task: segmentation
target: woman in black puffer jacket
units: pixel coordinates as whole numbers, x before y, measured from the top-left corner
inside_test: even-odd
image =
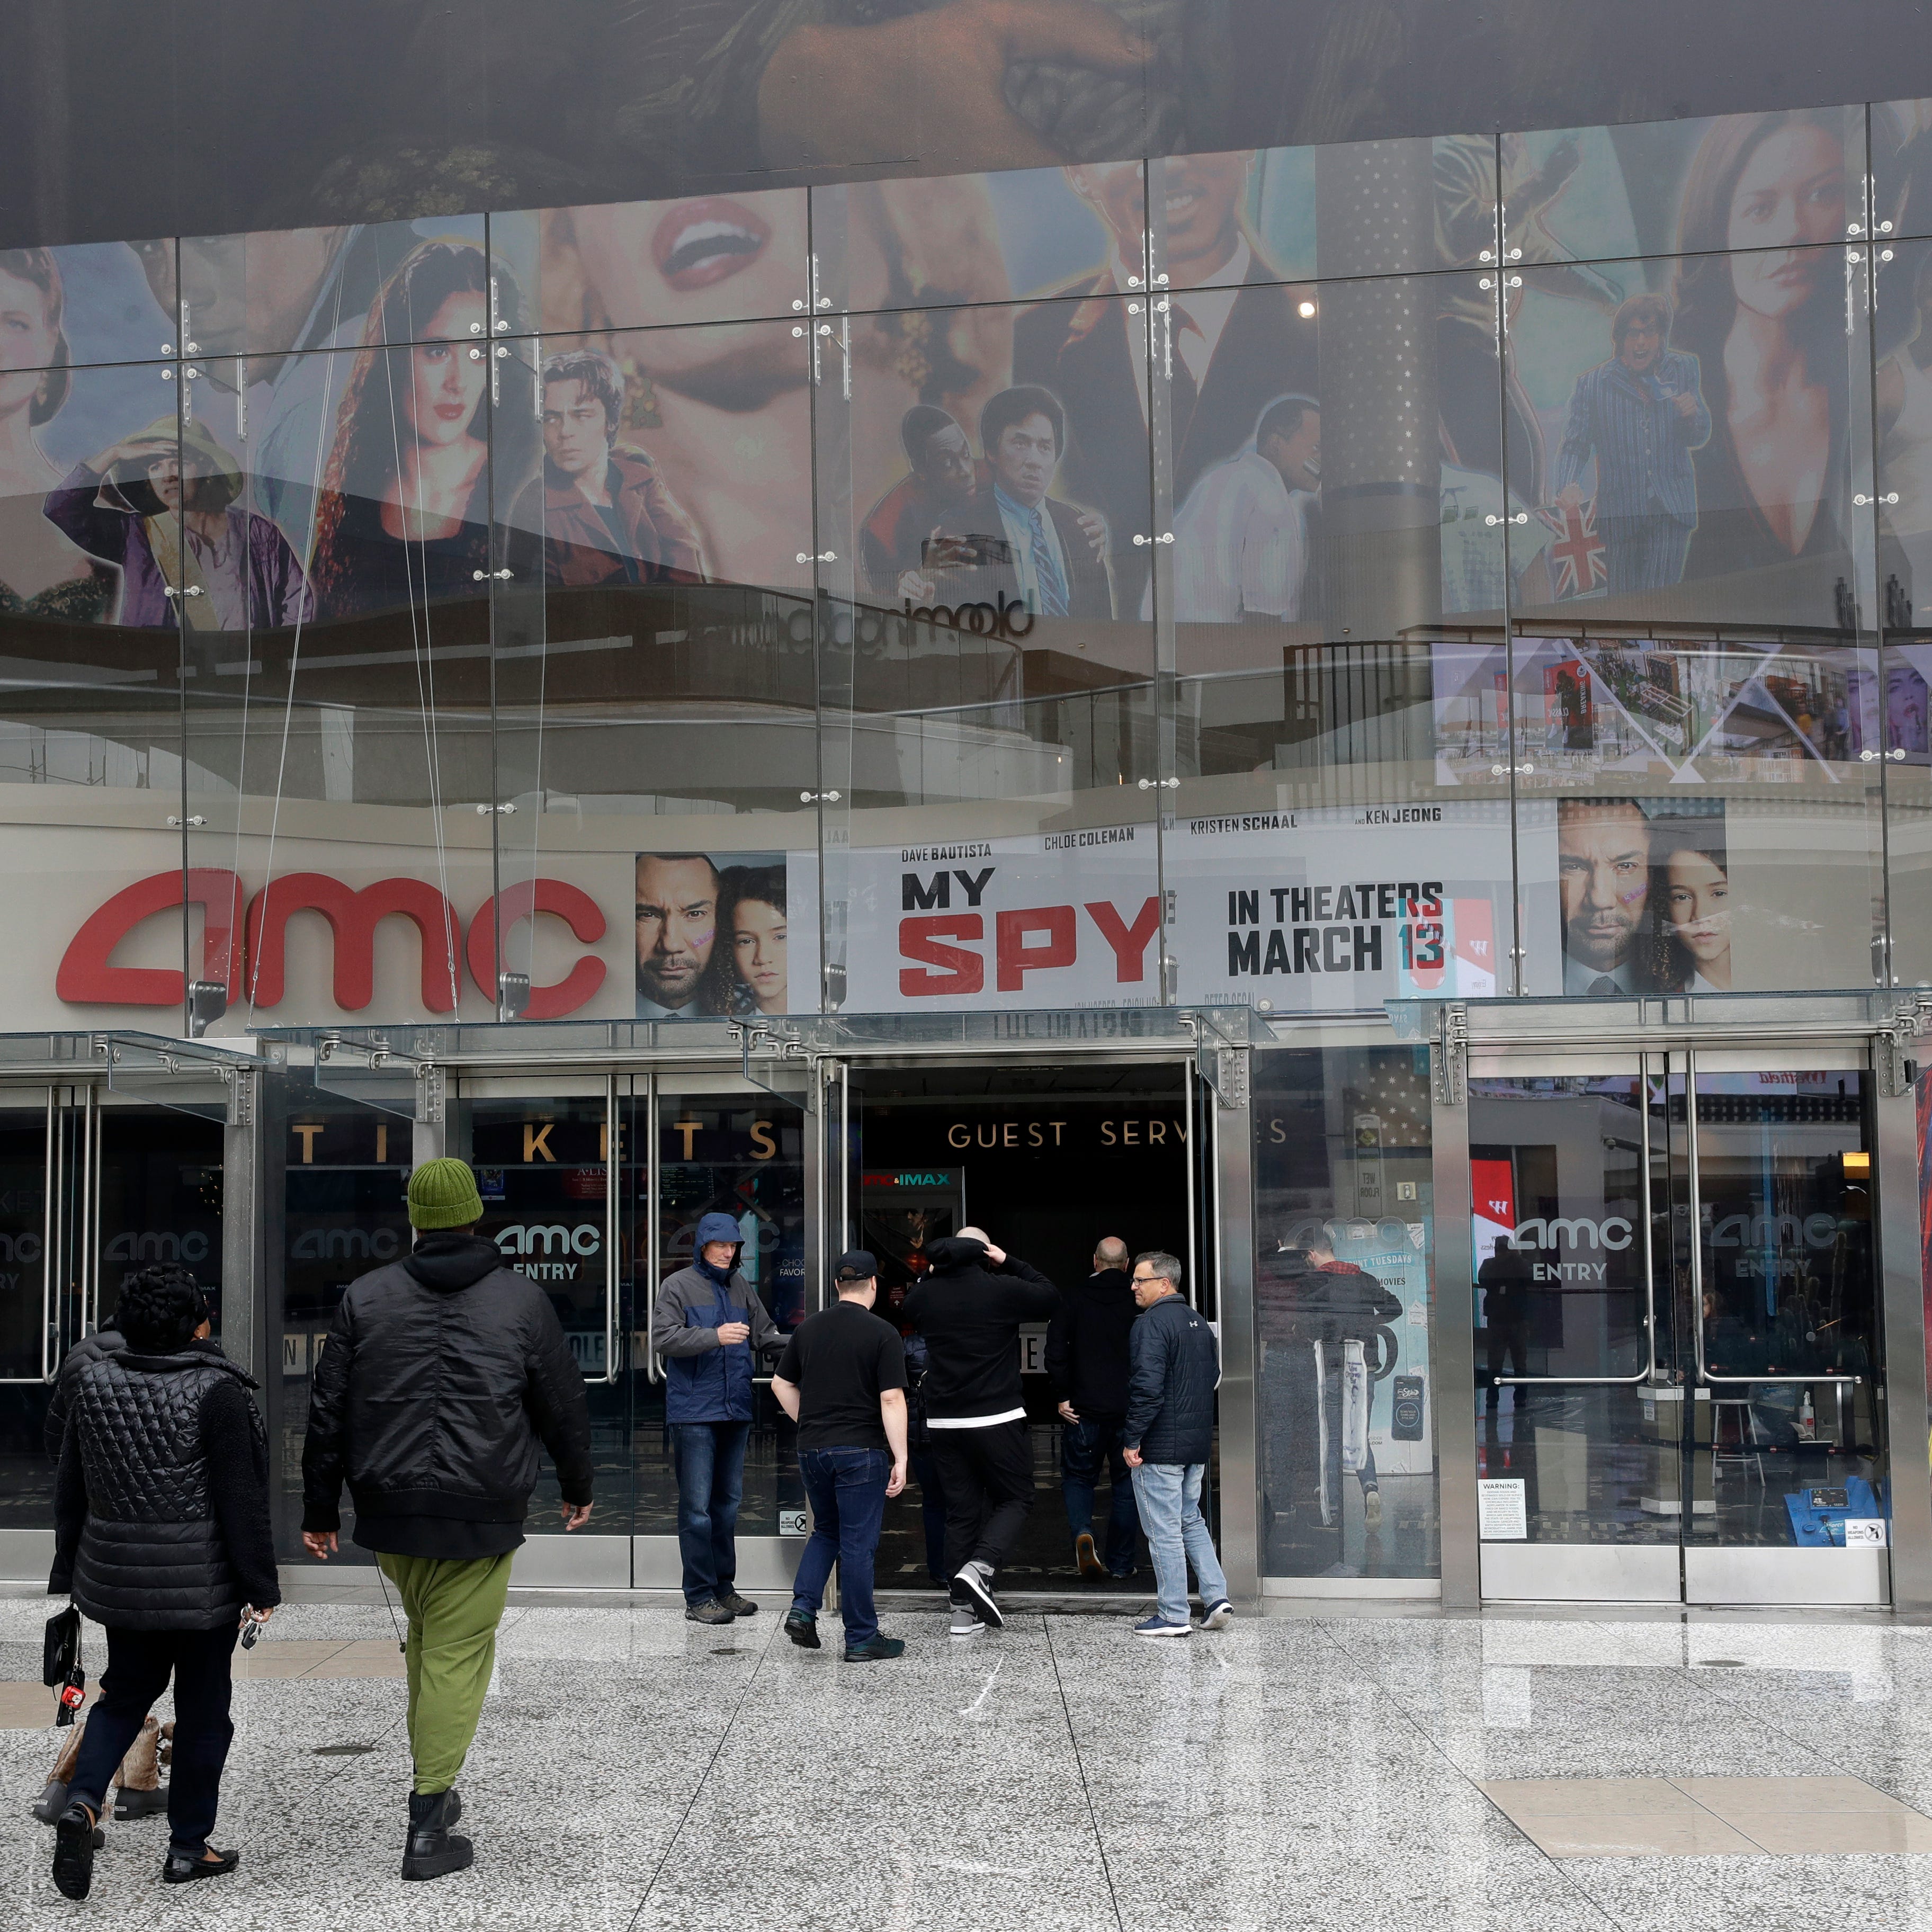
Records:
[[[144,1269],[123,1286],[118,1316],[125,1348],[79,1364],[70,1383],[56,1485],[56,1556],[49,1587],[106,1627],[109,1660],[57,1827],[53,1879],[64,1896],[84,1898],[91,1885],[94,1834],[109,1780],[172,1675],[176,1715],[164,1881],[181,1883],[232,1870],[239,1856],[208,1848],[232,1726],[230,1718],[232,1656],[244,1616],[265,1618],[280,1600],[269,1520],[266,1440],[248,1376],[209,1340],[207,1303],[184,1270]]]

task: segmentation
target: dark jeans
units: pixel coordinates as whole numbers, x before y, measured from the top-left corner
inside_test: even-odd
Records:
[[[948,1581],[944,1568],[946,1511],[945,1495],[930,1446],[910,1450],[909,1460],[913,1478],[919,1487],[927,1572],[933,1582],[944,1588]]]
[[[1485,1328],[1486,1366],[1490,1378],[1486,1393],[1486,1407],[1492,1411],[1498,1408],[1502,1385],[1494,1378],[1507,1372],[1524,1376],[1530,1372],[1527,1359],[1528,1317],[1524,1316],[1508,1319],[1491,1319]],[[1518,1389],[1519,1400],[1524,1392]]]
[[[232,1657],[239,1632],[237,1621],[212,1630],[134,1630],[110,1626],[106,1632],[109,1659],[98,1700],[89,1713],[70,1790],[70,1798],[83,1800],[98,1815],[113,1775],[172,1674],[175,1687],[175,1732],[168,1802],[171,1844],[185,1851],[200,1851],[215,1824],[222,1772],[234,1732],[230,1717]]]
[[[678,1528],[684,1592],[688,1605],[696,1605],[733,1591],[736,1573],[735,1528],[742,1496],[743,1466],[750,1426],[748,1421],[682,1423],[670,1424],[673,1463],[679,1490]]]
[[[1106,1568],[1116,1576],[1128,1576],[1135,1569],[1136,1532],[1139,1526],[1135,1494],[1123,1452],[1124,1415],[1083,1414],[1079,1422],[1063,1424],[1061,1450],[1063,1490],[1071,1532],[1075,1538],[1091,1530],[1099,1475],[1103,1459],[1109,1474],[1111,1498],[1105,1557]]]
[[[841,1610],[848,1646],[866,1643],[879,1633],[874,1598],[874,1563],[892,1462],[886,1451],[852,1445],[799,1450],[800,1472],[813,1512],[813,1528],[794,1577],[794,1609],[817,1614],[835,1558],[839,1570]]]
[[[1016,1420],[974,1429],[934,1429],[932,1448],[946,1502],[946,1574],[950,1580],[969,1560],[986,1562],[996,1571],[1018,1541],[1034,1497],[1032,1451],[1025,1421]]]

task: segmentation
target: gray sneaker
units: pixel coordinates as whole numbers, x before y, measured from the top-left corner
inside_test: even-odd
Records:
[[[963,1604],[956,1604],[952,1606],[950,1634],[954,1638],[970,1638],[980,1634],[986,1627],[970,1606]]]
[[[685,1614],[686,1620],[710,1625],[728,1624],[734,1621],[734,1612],[715,1598],[701,1603],[688,1605]]]

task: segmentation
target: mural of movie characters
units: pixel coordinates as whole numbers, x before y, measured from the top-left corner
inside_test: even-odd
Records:
[[[310,614],[313,605],[302,567],[283,532],[268,517],[244,508],[244,480],[240,462],[200,420],[181,424],[172,412],[75,466],[45,500],[45,515],[75,546],[118,572],[122,590],[116,620],[126,627],[173,628],[177,612],[193,630],[239,632],[293,624]]]
[[[1243,448],[1268,403],[1286,394],[1318,395],[1314,304],[1263,254],[1244,214],[1253,151],[1178,157],[1160,164],[1166,232],[1158,268],[1170,278],[1166,308],[1154,316],[1170,410],[1174,502],[1183,505],[1204,470]],[[1021,314],[1013,326],[1014,380],[1046,388],[1060,400],[1067,421],[1064,483],[1070,496],[1099,510],[1120,543],[1126,535],[1150,529],[1148,454],[1150,373],[1147,338],[1124,297],[1145,273],[1146,184],[1141,163],[1101,163],[1069,169],[1066,179],[1099,212],[1109,235],[1107,256]],[[1118,557],[1118,608],[1141,610],[1151,568],[1150,552],[1126,551]]]
[[[43,248],[0,250],[0,614],[86,622],[106,620],[118,600],[118,578],[107,561],[92,555],[42,513],[44,502],[64,482],[62,466],[47,452],[54,424],[72,393],[73,378],[64,328],[65,286],[55,254]]]
[[[637,1017],[642,1018],[776,1015],[788,1012],[787,866],[781,853],[712,856],[696,853],[646,853],[635,859]]]
[[[541,369],[543,472],[525,486],[512,508],[506,561],[518,582],[539,578],[549,586],[698,583],[706,574],[699,537],[646,450],[629,440],[618,441],[624,410],[623,379],[608,356],[579,346],[548,357]]]
[[[344,618],[477,595],[476,572],[491,569],[490,510],[494,459],[496,490],[508,500],[534,464],[535,425],[528,409],[500,411],[491,448],[490,356],[478,341],[490,328],[491,274],[483,252],[463,242],[432,242],[412,253],[378,292],[345,381],[321,483],[311,576],[318,618]],[[495,302],[499,316],[517,326],[518,293],[500,274]],[[383,346],[410,332],[401,315],[410,316],[420,338],[402,348]]]

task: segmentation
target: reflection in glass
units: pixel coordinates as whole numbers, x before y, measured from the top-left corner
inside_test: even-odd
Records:
[[[1580,1076],[1470,1081],[1470,1150],[1477,1322],[1475,1340],[1479,1466],[1486,1479],[1522,1484],[1529,1542],[1601,1544],[1674,1540],[1677,1533],[1681,1390],[1644,1385],[1653,1356],[1646,1272],[1652,1260],[1646,1221],[1645,1090],[1637,1077]]]
[[[1262,1466],[1262,1568],[1275,1576],[1431,1576],[1439,1562],[1428,1345],[1432,1219],[1426,1064],[1407,1048],[1288,1049],[1256,1054],[1255,1063],[1256,1315],[1260,1346],[1258,1400]]]
[[[1802,1071],[1780,1074],[1698,1074],[1696,1132],[1701,1308],[1696,1354],[1712,1385],[1714,1512],[1694,1528],[1720,1544],[1844,1547],[1845,1519],[1886,1516],[1886,1461],[1874,1391],[1879,1344],[1866,1075]],[[1683,1082],[1672,1082],[1672,1112],[1682,1119]]]

